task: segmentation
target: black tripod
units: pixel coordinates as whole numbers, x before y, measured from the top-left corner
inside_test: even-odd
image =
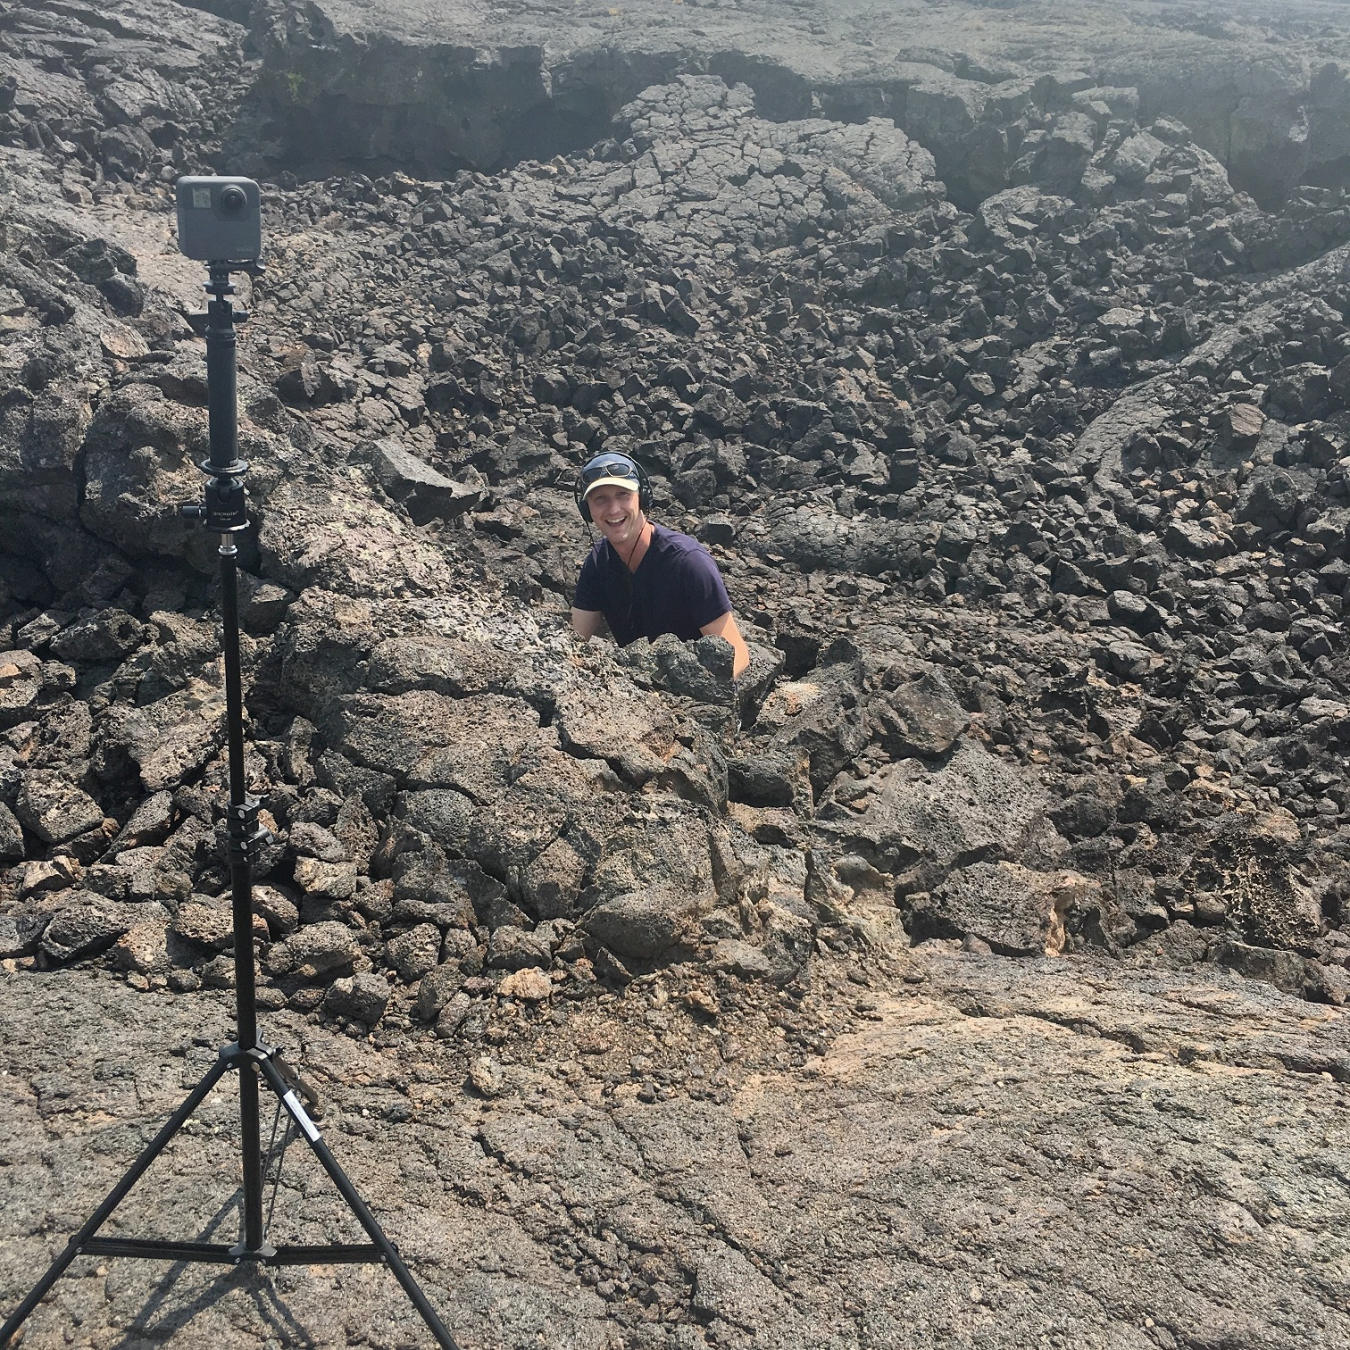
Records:
[[[442,1350],[459,1349],[398,1253],[330,1151],[297,1094],[306,1091],[281,1061],[279,1052],[258,1040],[252,929],[252,871],[260,846],[270,837],[258,825],[258,802],[246,793],[235,535],[248,527],[243,480],[249,466],[237,458],[236,318],[230,272],[256,269],[254,263],[209,262],[207,344],[210,456],[201,466],[208,479],[202,505],[182,509],[221,537],[220,552],[230,791],[228,830],[236,983],[237,1041],[223,1047],[211,1068],[0,1329],[0,1348],[6,1344],[78,1254],[146,1258],[180,1262],[234,1264],[249,1261],[268,1266],[344,1263],[387,1263]],[[95,1236],[98,1230],[217,1083],[228,1072],[237,1071],[239,1086],[243,1189],[243,1232],[237,1245]],[[367,1244],[271,1245],[266,1241],[259,1111],[260,1076],[289,1115],[288,1130],[297,1127],[371,1241]]]

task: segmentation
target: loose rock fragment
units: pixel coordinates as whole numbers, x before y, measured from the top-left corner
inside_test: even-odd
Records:
[[[61,843],[102,825],[104,819],[102,809],[85,791],[54,770],[39,770],[27,775],[21,787],[16,804],[16,812],[22,824],[47,843]]]
[[[498,986],[497,992],[502,996],[517,998],[527,1002],[538,1002],[549,998],[553,992],[552,982],[546,972],[535,967],[526,967],[514,971],[507,975]]]
[[[479,1056],[471,1062],[469,1069],[469,1080],[474,1089],[483,1097],[492,1098],[500,1096],[506,1087],[505,1073],[501,1064],[489,1056]]]
[[[321,1007],[325,1014],[374,1028],[384,1014],[390,998],[389,985],[383,977],[373,973],[364,973],[335,980],[326,990]]]

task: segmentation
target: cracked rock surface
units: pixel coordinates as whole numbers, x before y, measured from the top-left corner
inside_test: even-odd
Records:
[[[1349,1331],[1345,1189],[1350,1049],[1343,1018],[1225,972],[1133,972],[1085,958],[1023,962],[932,949],[920,960],[828,960],[787,996],[692,972],[645,979],[597,1004],[493,1014],[507,1034],[475,1058],[446,1041],[379,1048],[280,1013],[269,1035],[296,1050],[324,1103],[320,1126],[464,1346],[680,1346],[1176,1346],[1232,1343],[1267,1348],[1339,1343]],[[5,1286],[34,1279],[51,1245],[118,1176],[124,1159],[205,1069],[229,1023],[223,997],[145,996],[92,972],[31,977],[22,1000],[5,981]],[[187,1272],[167,1287],[148,1264],[81,1259],[35,1316],[26,1344],[113,1344],[406,1344],[420,1334],[394,1283],[378,1270],[281,1271],[272,1276]],[[224,1233],[233,1230],[234,1094],[221,1089],[119,1211],[113,1233]],[[313,1160],[292,1146],[272,1227],[278,1240],[335,1240],[353,1227]],[[99,1025],[123,1027],[114,1049]]]

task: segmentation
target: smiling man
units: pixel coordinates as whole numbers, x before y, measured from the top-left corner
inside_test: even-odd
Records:
[[[645,516],[645,475],[634,460],[611,451],[592,458],[580,471],[575,493],[583,515],[604,535],[592,549],[581,569],[571,614],[572,627],[581,638],[591,638],[606,622],[618,645],[625,646],[639,638],[654,639],[668,632],[685,641],[709,635],[725,638],[734,649],[733,676],[739,676],[749,664],[749,652],[734,617],[723,579],[713,559],[697,540],[653,523]]]

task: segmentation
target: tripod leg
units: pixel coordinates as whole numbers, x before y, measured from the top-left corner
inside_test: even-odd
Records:
[[[220,1079],[234,1065],[231,1060],[221,1058],[216,1061],[174,1114],[169,1119],[86,1223],[76,1234],[0,1330],[0,1348],[5,1345],[79,1253],[84,1243],[94,1235]]]
[[[290,1085],[270,1060],[262,1060],[259,1068],[294,1120],[336,1188],[371,1240],[384,1256],[385,1261],[442,1350],[460,1350],[393,1245],[325,1143],[318,1129],[304,1110]]]
[[[239,1252],[244,1253],[258,1252],[263,1246],[264,1232],[262,1197],[262,1169],[259,1112],[259,1086],[257,1076],[251,1064],[241,1063],[239,1070],[241,1140],[241,1156],[243,1179],[243,1211],[244,1227]]]

